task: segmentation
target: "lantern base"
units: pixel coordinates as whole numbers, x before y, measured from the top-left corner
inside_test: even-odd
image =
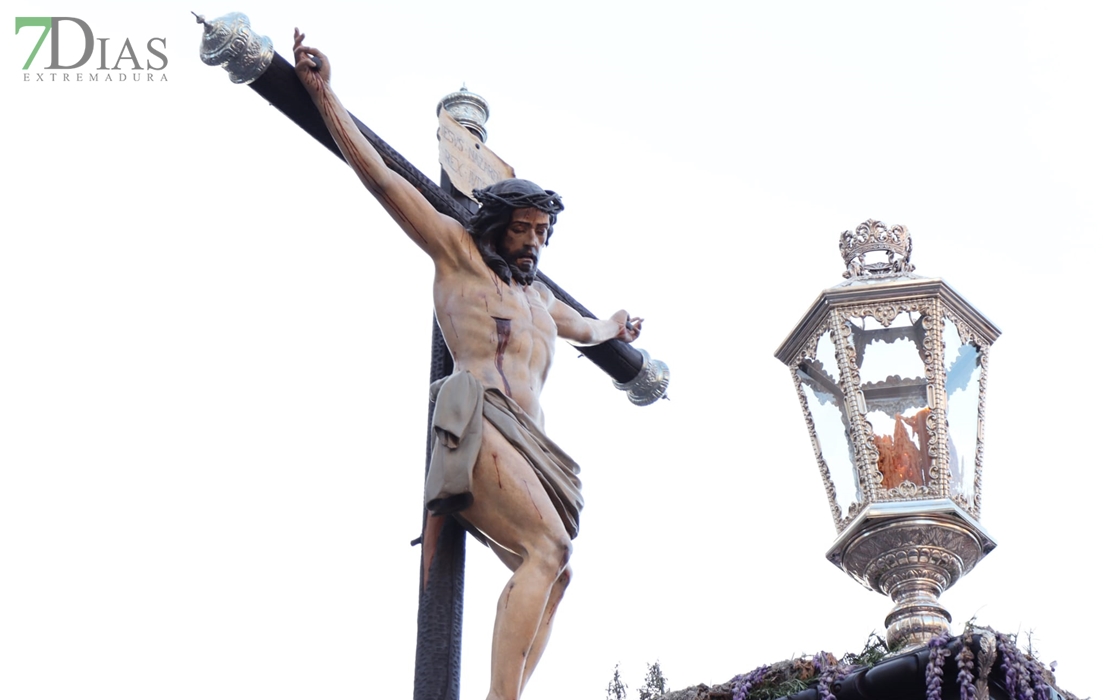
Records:
[[[891,596],[896,604],[886,619],[888,645],[892,648],[912,648],[923,646],[933,637],[949,631],[951,616],[939,602],[939,596],[973,568],[996,544],[977,523],[952,501],[922,503],[872,504],[837,540],[827,557],[866,588]]]

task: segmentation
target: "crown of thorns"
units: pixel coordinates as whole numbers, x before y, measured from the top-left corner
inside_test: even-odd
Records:
[[[560,196],[554,191],[543,189],[530,181],[519,179],[511,179],[502,181],[482,189],[473,191],[474,198],[483,206],[498,205],[514,209],[534,208],[549,215],[552,219],[552,225],[557,214],[564,210]]]

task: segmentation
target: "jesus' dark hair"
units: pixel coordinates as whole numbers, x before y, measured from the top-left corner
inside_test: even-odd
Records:
[[[558,213],[565,209],[557,192],[542,189],[534,183],[523,179],[507,179],[480,190],[473,190],[474,197],[481,206],[478,212],[469,222],[468,231],[475,241],[484,261],[505,282],[515,279],[524,286],[532,283],[535,273],[525,273],[507,262],[498,251],[501,240],[511,222],[513,211],[520,209],[535,209],[549,215],[547,238],[549,242]]]

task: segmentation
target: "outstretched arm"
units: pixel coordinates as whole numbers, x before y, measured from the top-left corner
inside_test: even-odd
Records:
[[[413,186],[390,170],[377,152],[362,135],[330,86],[330,62],[320,50],[303,45],[304,33],[294,29],[294,61],[297,74],[319,111],[330,133],[346,160],[363,183],[410,238],[437,262],[467,233],[458,222],[437,212]]]
[[[556,326],[559,337],[581,346],[596,345],[614,339],[631,342],[640,336],[643,318],[632,317],[624,310],[619,310],[608,319],[595,319],[584,317],[571,307],[559,300],[553,299],[549,309]]]

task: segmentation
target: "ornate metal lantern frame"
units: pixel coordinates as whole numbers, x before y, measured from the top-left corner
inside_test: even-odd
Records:
[[[989,350],[1001,331],[942,279],[917,277],[909,260],[912,243],[905,228],[870,220],[840,237],[848,281],[821,293],[775,355],[790,367],[838,535],[826,557],[866,587],[892,596],[897,604],[887,619],[889,641],[895,645],[921,644],[946,628],[951,618],[936,599],[996,546],[980,524],[985,396]]]

